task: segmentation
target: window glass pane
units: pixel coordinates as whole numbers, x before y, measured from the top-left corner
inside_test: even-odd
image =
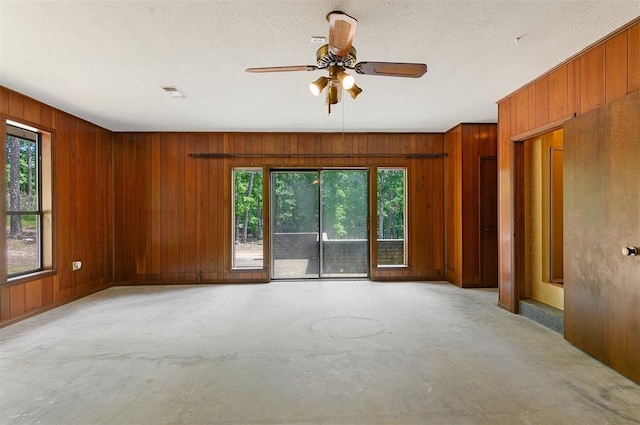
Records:
[[[234,226],[233,268],[263,268],[263,174],[261,169],[233,169],[233,190],[234,200],[233,204]]]
[[[40,224],[38,215],[8,215],[6,224],[8,275],[11,276],[21,274],[28,272],[35,271],[40,269],[40,241],[39,232]]]
[[[8,134],[6,140],[6,166],[7,196],[6,203],[8,211],[39,211],[38,198],[38,155],[37,142],[28,140]]]
[[[406,265],[405,252],[405,189],[406,181],[404,169],[392,169],[378,168],[377,174],[377,266]]]
[[[42,266],[42,234],[40,196],[40,137],[38,133],[11,125],[7,125],[6,129],[5,152],[6,166],[5,170],[6,186],[6,237],[7,271],[8,277],[12,277],[41,270]]]

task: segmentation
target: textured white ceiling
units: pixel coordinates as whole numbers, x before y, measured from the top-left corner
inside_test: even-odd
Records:
[[[497,114],[496,101],[621,26],[640,15],[640,0],[486,0],[464,1],[321,0],[117,1],[22,1],[0,0],[0,84],[114,131],[443,131],[460,122],[496,122]],[[327,35],[326,14],[332,10],[341,10],[359,19],[354,41],[359,61],[427,62],[429,71],[422,79],[357,76],[357,84],[365,90],[356,101],[346,96],[328,117],[324,100],[311,95],[307,85],[323,71],[271,74],[245,74],[246,67],[314,64],[316,46],[309,41],[312,35]],[[175,85],[185,93],[186,99],[172,99],[159,88],[165,85]]]

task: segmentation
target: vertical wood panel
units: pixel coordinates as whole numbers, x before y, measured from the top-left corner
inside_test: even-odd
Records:
[[[85,242],[87,235],[87,225],[88,215],[93,216],[93,206],[89,204],[87,197],[87,192],[82,184],[82,179],[84,179],[87,172],[88,157],[87,152],[88,135],[87,124],[82,121],[78,121],[75,126],[75,132],[73,136],[73,157],[71,161],[73,178],[71,180],[72,187],[68,196],[70,197],[69,202],[73,201],[84,206],[85,214],[79,211],[75,208],[72,209],[71,222],[73,226],[72,238],[71,261],[79,260],[83,262],[83,268],[72,272],[72,276],[74,281],[74,294],[83,292],[82,285],[86,283],[88,262],[85,256]]]
[[[34,280],[36,281],[27,282],[25,285],[25,311],[30,311],[36,309],[41,308],[43,304],[43,299],[42,286],[43,284],[41,280]]]
[[[528,90],[524,89],[515,94],[512,100],[514,107],[510,110],[511,114],[511,134],[517,134],[522,133],[528,130],[528,122],[529,118],[528,107],[529,106],[528,99]]]
[[[528,98],[528,122],[527,129],[531,129],[535,128],[536,124],[536,104],[537,106],[536,97],[536,88],[537,84],[532,84],[526,89]]]
[[[462,279],[461,286],[474,286],[477,282],[477,261],[476,256],[478,246],[477,235],[477,217],[478,191],[477,180],[475,177],[477,172],[478,152],[477,130],[476,126],[467,125],[463,126],[462,137]]]
[[[568,66],[565,65],[551,73],[548,78],[548,112],[547,121],[540,120],[536,123],[539,127],[547,122],[558,120],[569,115],[568,96]]]
[[[0,87],[0,113],[4,114],[8,114],[9,110],[9,91],[2,87]]]
[[[149,272],[147,265],[147,242],[151,237],[149,230],[150,221],[148,208],[150,195],[150,186],[148,178],[150,175],[150,170],[148,170],[150,154],[148,156],[148,149],[150,145],[148,136],[144,134],[140,134],[136,136],[135,145],[135,176],[136,198],[138,201],[132,215],[134,215],[136,232],[129,237],[135,236],[135,248],[134,253],[136,274],[140,276],[146,276]]]
[[[14,285],[9,288],[10,298],[10,315],[13,317],[19,316],[26,312],[26,285],[22,284],[20,285]]]
[[[220,261],[222,254],[221,245],[220,241],[225,230],[223,229],[222,210],[223,207],[219,184],[209,188],[209,202],[208,215],[207,219],[210,220],[211,226],[209,242],[209,256],[208,260],[210,280],[217,280],[222,279],[221,270],[222,272],[222,265]],[[205,182],[222,182],[224,170],[224,162],[215,162],[208,164],[210,176]],[[224,136],[219,136],[214,140],[215,146],[214,145],[215,152],[228,151],[229,147],[224,145],[228,143],[228,138],[225,134]]]
[[[122,233],[121,246],[123,250],[122,258],[132,259],[134,261],[126,261],[127,266],[124,270],[124,276],[126,280],[132,279],[136,274],[136,248],[137,238],[133,236],[138,232],[137,226],[138,188],[139,183],[136,179],[136,175],[139,168],[136,145],[138,135],[133,134],[127,136],[123,141],[123,150],[125,157],[122,161],[129,166],[123,167],[123,172],[122,183],[124,187],[122,199],[123,207],[123,216],[124,230]],[[132,187],[136,189],[128,189]]]
[[[112,164],[104,170],[103,168],[105,193],[107,192],[105,209],[108,211],[108,215],[105,219],[105,225],[102,235],[102,240],[103,254],[105,257],[105,268],[103,272],[107,284],[112,284],[113,280],[115,246],[114,243],[114,225],[115,219],[113,212],[115,208],[114,195],[114,134],[104,129],[103,133],[105,142],[104,149],[104,164]]]
[[[538,127],[545,124],[545,123],[549,122],[549,77],[545,77],[534,85],[535,89],[535,120],[534,124],[532,128]]]
[[[232,220],[231,213],[231,172],[229,160],[225,160],[222,169],[222,186],[217,187],[219,201],[218,205],[219,211],[219,218],[222,218],[217,222],[220,226],[220,232],[221,236],[218,243],[223,245],[219,250],[218,261],[220,277],[227,279],[227,273],[231,268],[231,246],[232,242],[230,229]]]
[[[188,234],[186,232],[186,191],[185,168],[186,159],[185,150],[186,134],[181,134],[178,138],[177,150],[178,170],[180,190],[178,200],[178,212],[179,214],[178,219],[177,232],[179,236],[178,241],[178,261],[179,265],[178,270],[178,278],[181,282],[185,280],[185,274],[187,266],[186,262],[187,260],[187,238]]]
[[[430,164],[423,164],[423,169],[418,171],[416,162],[411,160],[406,175],[407,180],[408,212],[406,227],[409,231],[405,239],[409,244],[409,265],[417,269],[417,273],[421,274],[426,273],[429,267],[428,260],[432,258],[432,245],[426,229],[426,220],[420,219],[426,215],[430,215],[428,197],[426,193],[427,188],[430,183],[429,173],[425,173]],[[424,235],[424,238],[413,238],[411,234],[420,235]]]
[[[93,193],[93,201],[96,206],[96,215],[94,225],[94,234],[92,240],[110,240],[105,234],[105,229],[109,228],[108,222],[112,212],[108,204],[100,203],[99,192],[106,192],[106,198],[109,199],[110,188],[111,184],[106,181],[106,174],[102,168],[96,168],[95,173],[95,179],[96,189]],[[110,157],[105,156],[106,149],[109,145],[108,138],[106,138],[104,130],[98,130],[96,137],[94,158],[95,164],[109,164],[108,169],[112,166]],[[103,277],[110,274],[106,270],[106,263],[109,253],[104,251],[106,244],[102,244],[93,250],[95,265],[95,273],[96,277]]]
[[[23,107],[24,103],[24,97],[14,92],[8,92],[8,115],[9,115],[20,120],[24,119],[24,111]]]
[[[0,288],[0,321],[6,321],[11,319],[11,296],[9,287]]]
[[[57,140],[54,149],[54,165],[55,173],[54,186],[54,202],[60,206],[70,204],[69,194],[73,192],[72,175],[72,168],[68,165],[72,163],[71,146],[73,142],[73,135],[75,131],[75,126],[70,116],[60,112],[56,113],[57,132]],[[56,229],[58,245],[56,254],[57,262],[58,291],[54,296],[56,300],[60,300],[73,297],[73,286],[70,263],[72,254],[72,233],[61,229],[72,229],[73,225],[71,208],[57,208]]]
[[[39,103],[32,99],[24,99],[24,103],[23,107],[24,113],[24,119],[29,122],[38,125],[42,124],[41,115],[41,108]]]
[[[195,281],[197,278],[196,251],[197,239],[197,231],[195,223],[196,219],[196,210],[197,206],[196,201],[195,160],[191,158],[185,157],[187,153],[195,151],[196,144],[194,135],[186,135],[182,154],[185,158],[184,163],[184,252],[184,265],[183,272],[185,281]]]
[[[161,171],[160,167],[161,161],[161,138],[159,134],[152,134],[150,137],[150,146],[148,147],[150,154],[150,159],[148,165],[151,173],[149,185],[150,186],[151,202],[148,212],[151,229],[148,242],[151,267],[149,279],[156,281],[161,279],[161,268],[162,258],[161,249],[162,219],[160,213],[162,207],[161,200]]]
[[[113,222],[115,223],[114,238],[114,246],[122,247],[115,252],[115,258],[116,264],[122,264],[123,261],[120,257],[126,253],[122,250],[123,242],[123,237],[125,229],[124,222],[124,206],[123,199],[125,187],[123,179],[124,175],[123,169],[126,157],[124,153],[124,135],[118,134],[114,136],[113,182],[114,190],[113,197],[114,201],[113,216]],[[127,280],[123,274],[123,267],[117,267],[114,272],[114,280],[117,282]]]
[[[165,181],[166,191],[163,206],[166,212],[164,229],[165,239],[167,243],[164,259],[166,281],[174,281],[180,270],[179,260],[180,256],[179,246],[180,242],[180,233],[178,227],[180,224],[179,217],[180,213],[179,208],[180,199],[179,195],[180,189],[178,155],[178,138],[176,134],[167,134],[164,147],[166,160],[161,165],[166,171],[163,177]]]
[[[41,109],[40,115],[41,117],[41,125],[48,129],[53,127],[53,117],[54,113],[53,108],[49,107],[45,105],[40,105]]]
[[[627,92],[630,93],[636,90],[640,89],[640,22],[628,30],[628,87]]]
[[[510,138],[511,98],[507,98],[498,104],[498,198],[499,202],[498,217],[499,245],[498,243],[499,255],[498,261],[499,265],[498,273],[499,281],[499,305],[513,312],[515,308],[513,297],[512,262],[511,257],[513,251],[512,242],[512,213],[512,180],[513,176],[512,149]]]
[[[195,264],[194,264],[197,282],[202,280],[202,265],[204,248],[206,239],[203,238],[204,235],[197,229],[202,229],[206,221],[203,215],[203,210],[206,204],[205,199],[206,194],[204,193],[203,186],[207,186],[204,180],[206,174],[202,171],[205,167],[205,162],[192,159],[194,171],[194,211],[194,224],[195,232],[194,239],[196,240],[195,249]],[[195,140],[193,151],[199,151],[204,149],[208,144],[208,136],[202,135]]]
[[[48,277],[42,280],[42,306],[47,306],[51,305],[54,301],[53,292],[54,292],[53,283],[53,277]]]
[[[567,83],[567,103],[569,110],[569,116],[573,113],[578,114],[582,113],[581,98],[581,94],[580,89],[582,80],[580,70],[581,57],[567,63],[568,78]]]
[[[445,270],[445,243],[444,222],[445,218],[444,205],[444,158],[439,158],[431,161],[432,179],[433,185],[430,187],[431,193],[428,198],[433,205],[434,217],[433,221],[431,225],[432,233],[433,253],[431,257],[433,263],[433,267],[430,273],[425,273],[425,275],[444,276]],[[433,142],[433,146],[428,149],[433,152],[444,152],[444,136],[440,135],[434,136],[429,134],[429,142]]]
[[[605,103],[605,45],[599,45],[588,51],[584,55],[580,57],[580,107],[581,113],[587,112]]]
[[[627,58],[627,32],[623,32],[605,43],[605,75],[606,77],[605,88],[606,95],[605,98],[607,104],[627,94],[627,79],[628,75]]]

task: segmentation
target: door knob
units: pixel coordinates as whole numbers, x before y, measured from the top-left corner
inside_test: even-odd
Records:
[[[636,247],[626,247],[622,248],[622,254],[626,256],[637,256],[638,254],[638,248]]]
[[[484,228],[484,232],[486,233],[490,233],[492,232],[492,228],[488,227],[486,228]]]

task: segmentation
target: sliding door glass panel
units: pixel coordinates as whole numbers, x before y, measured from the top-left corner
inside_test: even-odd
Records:
[[[233,269],[263,269],[263,174],[262,169],[250,168],[234,168],[233,173],[233,215],[234,219],[233,240]]]
[[[326,170],[321,172],[322,213],[321,217],[322,229],[321,255],[322,261],[322,277],[368,277],[368,234],[367,230],[368,208],[368,197],[367,170]]]
[[[406,242],[405,238],[406,208],[406,169],[390,168],[377,168],[377,266],[406,266]]]
[[[272,173],[272,202],[271,221],[272,236],[271,240],[272,274],[272,278],[319,278],[319,187],[320,181],[318,171],[278,171]]]

